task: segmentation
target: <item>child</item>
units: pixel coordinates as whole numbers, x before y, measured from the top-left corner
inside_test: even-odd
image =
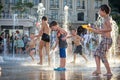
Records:
[[[111,32],[112,30],[110,20],[109,13],[110,15],[110,7],[108,5],[104,4],[105,5],[101,5],[99,11],[100,16],[104,18],[104,23],[103,21],[102,28],[100,29],[92,29],[90,30],[96,33],[101,34],[102,38],[101,42],[96,50],[94,55],[95,57],[96,65],[96,69],[93,73],[93,75],[98,76],[100,73],[101,75],[100,62],[101,59],[104,64],[107,71],[107,73],[103,75],[106,76],[112,76],[111,69],[110,69],[108,61],[106,56],[106,52],[108,51],[112,44]]]
[[[57,36],[58,38],[57,43],[59,44],[59,48],[60,60],[60,67],[53,69],[56,71],[64,71],[67,69],[65,68],[66,62],[66,51],[67,45],[66,38],[67,32],[63,29],[59,27],[57,22],[56,21],[52,21],[50,24],[51,31],[52,30],[57,31]],[[55,48],[57,45],[56,43]]]
[[[28,43],[29,47],[28,48],[30,51],[30,55],[33,61],[34,61],[34,59],[33,55],[35,54],[36,48],[35,50],[35,45],[36,39],[35,41],[34,33],[31,33],[30,36],[31,41]]]
[[[40,37],[41,35],[41,38],[39,46],[39,54],[40,60],[38,64],[42,65],[43,63],[43,55],[42,50],[43,52],[43,47],[45,47],[46,52],[48,56],[48,65],[50,66],[51,65],[50,62],[50,29],[48,23],[48,19],[45,15],[44,17],[43,15],[42,20],[41,30],[39,31],[39,35],[35,36],[37,37]]]
[[[74,51],[74,61],[71,62],[75,64],[76,60],[76,54],[79,53],[86,61],[87,62],[88,61],[84,54],[82,54],[82,47],[80,41],[81,43],[82,39],[78,34],[77,36],[77,31],[74,29],[72,29],[71,32],[72,36],[68,36],[67,38],[73,37],[71,38],[73,38],[73,42],[75,46],[76,49]]]

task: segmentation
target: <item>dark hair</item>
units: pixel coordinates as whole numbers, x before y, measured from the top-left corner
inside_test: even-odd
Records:
[[[16,33],[19,34],[20,33],[17,29]]]
[[[0,35],[1,37],[4,33],[3,31]]]
[[[44,17],[43,15],[42,20],[47,21],[47,17],[45,15]]]
[[[59,24],[55,21],[53,21],[51,22],[49,27],[52,28],[50,27],[55,26]]]
[[[71,30],[78,31],[74,28],[72,29],[70,30],[73,31]]]
[[[100,6],[100,8],[103,12],[104,10],[106,14],[109,14],[111,10],[111,8],[106,4],[104,4]]]

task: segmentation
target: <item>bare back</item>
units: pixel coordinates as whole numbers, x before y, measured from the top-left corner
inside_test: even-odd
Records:
[[[50,30],[49,25],[48,23],[42,23],[42,32],[48,34],[49,35],[50,34]]]

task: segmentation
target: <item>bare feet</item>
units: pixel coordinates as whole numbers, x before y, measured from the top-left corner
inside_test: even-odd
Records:
[[[91,74],[94,76],[99,76],[100,73],[101,75],[101,71],[95,71]]]
[[[103,76],[112,76],[113,75],[110,71],[110,73],[103,74]]]
[[[75,64],[75,61],[71,61],[73,62],[69,62]]]
[[[42,62],[40,62],[36,64],[42,65]]]

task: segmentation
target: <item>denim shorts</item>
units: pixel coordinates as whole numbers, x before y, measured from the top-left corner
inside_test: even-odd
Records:
[[[60,48],[59,50],[60,58],[66,58],[66,48]]]

